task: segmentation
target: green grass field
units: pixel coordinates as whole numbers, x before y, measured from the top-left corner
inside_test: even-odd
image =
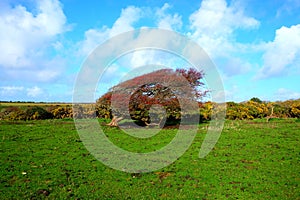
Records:
[[[259,120],[249,121],[226,121],[221,137],[212,152],[202,159],[198,158],[199,151],[206,132],[207,123],[199,125],[199,131],[193,143],[187,152],[179,159],[167,167],[155,172],[139,174],[132,174],[114,170],[97,161],[85,148],[78,135],[73,120],[15,121],[0,121],[0,153],[1,157],[0,172],[0,199],[148,199],[158,199],[162,198],[173,199],[300,199],[300,120],[288,119],[290,120],[274,120],[268,123]],[[131,138],[116,128],[104,127],[106,133],[112,142],[121,147],[131,151],[140,152],[152,151],[161,147],[169,142],[177,131],[173,129],[167,129],[152,138],[142,139]]]

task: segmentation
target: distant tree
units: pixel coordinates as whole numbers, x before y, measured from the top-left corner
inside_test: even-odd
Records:
[[[263,103],[262,100],[258,99],[260,98],[254,97],[249,100],[255,102],[259,103]]]
[[[181,110],[180,103],[187,105],[193,101],[197,101],[206,95],[207,91],[202,88],[204,84],[202,80],[204,76],[204,72],[199,72],[194,69],[179,69],[175,70],[169,69],[162,69],[143,75],[134,78],[123,82],[113,87],[105,94],[98,99],[96,103],[96,110],[99,117],[112,118],[112,122],[108,125],[117,126],[119,120],[123,119],[125,111],[129,110],[130,118],[134,120],[139,124],[147,125],[151,122],[150,117],[151,113],[158,118],[160,123],[163,119],[161,114],[150,109],[154,105],[159,105],[165,109],[167,117],[167,122],[180,120],[183,111]]]

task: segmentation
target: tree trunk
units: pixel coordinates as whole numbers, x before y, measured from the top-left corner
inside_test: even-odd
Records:
[[[150,123],[145,122],[146,126],[149,127],[149,126],[154,127],[152,126],[157,126],[161,128],[162,128],[164,124],[161,123],[164,121],[164,117],[162,117],[159,121],[158,123],[153,123],[153,122],[149,124]]]
[[[271,114],[270,115],[266,117],[266,121],[269,122],[270,118],[275,118],[273,115],[274,110],[274,106],[272,106],[271,110]]]
[[[122,120],[123,118],[124,117],[119,117],[115,116],[113,117],[111,122],[106,125],[110,126],[114,126],[114,127],[118,126],[118,122]]]

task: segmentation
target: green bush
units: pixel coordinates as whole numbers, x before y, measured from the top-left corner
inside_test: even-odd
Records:
[[[34,120],[47,119],[51,119],[53,118],[53,114],[47,111],[41,107],[35,106],[34,107],[30,107],[25,111],[26,115],[26,119],[29,120]]]

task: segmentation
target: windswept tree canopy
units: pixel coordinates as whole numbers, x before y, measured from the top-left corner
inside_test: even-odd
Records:
[[[196,102],[206,95],[207,91],[203,89],[203,79],[204,73],[191,68],[189,69],[176,69],[178,70],[166,69],[159,70],[139,76],[123,82],[113,87],[105,94],[97,100],[96,107],[98,117],[112,118],[110,117],[115,116],[126,118],[130,118],[140,123],[146,124],[162,118],[164,114],[168,121],[180,120],[182,114],[191,114],[191,110],[198,114],[198,109],[192,106],[192,102]]]

